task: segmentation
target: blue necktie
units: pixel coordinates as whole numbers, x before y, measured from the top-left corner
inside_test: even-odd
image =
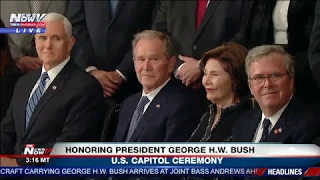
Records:
[[[47,78],[48,80],[49,78],[48,74],[49,73],[46,72],[42,73],[39,85],[32,95],[28,102],[26,109],[26,127],[27,127],[30,120],[32,114],[41,97],[43,94],[45,87]]]
[[[116,10],[118,2],[118,0],[110,0],[111,11],[112,17],[115,15]]]
[[[127,136],[126,141],[127,142],[128,142],[137,126],[143,114],[144,108],[146,104],[150,101],[147,96],[142,96],[135,110],[131,120],[130,125]]]
[[[269,119],[265,118],[263,122],[263,132],[261,137],[260,142],[265,142],[269,133],[269,127],[271,123]]]

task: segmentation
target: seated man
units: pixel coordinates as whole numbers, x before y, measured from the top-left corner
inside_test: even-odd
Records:
[[[190,91],[181,83],[172,76],[174,65],[176,60],[174,54],[173,46],[171,41],[167,35],[158,31],[147,30],[136,35],[133,41],[133,48],[134,64],[137,77],[143,88],[143,91],[132,96],[124,101],[120,114],[115,136],[113,142],[172,142],[187,141],[193,131],[196,127],[202,113],[194,98],[190,95]]]
[[[41,21],[46,22],[46,30],[44,34],[35,34],[36,49],[39,56],[43,63],[42,68],[28,74],[20,79],[16,85],[9,109],[1,124],[0,136],[1,138],[0,154],[21,154],[26,144],[34,144],[35,147],[52,147],[55,142],[78,142],[99,141],[99,128],[104,117],[104,102],[103,91],[98,81],[92,76],[73,63],[70,57],[70,52],[75,40],[72,36],[72,27],[70,23],[63,15],[55,13],[50,13]],[[8,166],[25,165],[24,159],[1,158],[1,166]]]
[[[10,27],[10,18],[14,12],[17,16],[19,12],[23,14],[25,13],[40,14],[54,12],[62,14],[66,13],[69,1],[67,0],[50,0],[46,1],[40,0],[18,0],[12,1],[8,0],[0,1],[0,11],[1,17],[4,22],[6,27]],[[31,34],[9,34],[8,36],[10,44],[10,50],[15,61],[17,66],[22,72],[27,73],[34,70],[39,68],[42,66],[42,62],[39,58],[36,51],[34,40],[34,36]]]
[[[274,45],[265,45],[256,47],[250,50],[246,58],[246,70],[249,80],[249,85],[251,92],[260,106],[260,109],[254,109],[242,115],[234,126],[233,135],[233,141],[238,142],[278,142],[295,144],[296,143],[312,143],[312,142],[319,132],[319,120],[311,108],[310,108],[301,100],[296,97],[293,92],[294,82],[294,62],[290,55],[286,53],[282,47]]]

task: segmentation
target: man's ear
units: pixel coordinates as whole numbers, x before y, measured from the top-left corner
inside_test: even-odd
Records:
[[[174,69],[176,62],[176,58],[177,57],[173,56],[169,59],[169,62],[168,69],[170,73],[172,73]]]
[[[69,40],[68,45],[68,51],[71,52],[71,50],[74,45],[76,40],[75,37],[72,36]]]

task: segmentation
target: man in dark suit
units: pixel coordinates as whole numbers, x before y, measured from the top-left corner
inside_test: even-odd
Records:
[[[133,41],[134,66],[139,81],[143,87],[143,91],[132,96],[125,100],[121,109],[119,120],[114,139],[114,142],[174,142],[187,141],[200,119],[201,113],[194,98],[192,97],[188,88],[187,88],[177,80],[171,76],[174,68],[175,60],[173,46],[169,37],[165,34],[157,31],[147,30],[136,35]]]
[[[282,46],[272,45],[265,45],[256,47],[249,51],[246,61],[246,69],[249,79],[249,85],[251,92],[257,101],[261,109],[254,109],[242,115],[234,126],[233,135],[233,141],[238,142],[278,142],[295,144],[296,143],[312,143],[317,136],[319,136],[319,120],[312,108],[310,108],[301,100],[293,94],[294,82],[294,63],[292,57],[286,53]]]
[[[110,97],[114,100],[120,102],[129,96],[141,90],[141,87],[135,77],[132,58],[131,42],[134,34],[151,27],[154,9],[157,1],[151,0],[141,0],[131,1],[123,0],[89,1],[82,0],[78,1],[70,1],[67,17],[71,22],[73,26],[73,33],[77,40],[72,52],[75,62],[84,68],[94,76],[99,81],[103,88],[106,97]]]
[[[311,70],[311,71],[319,89],[320,89],[320,1],[317,1],[316,3],[315,10],[315,14],[313,26],[310,39],[309,51],[308,58]]]
[[[161,0],[159,5],[159,9],[152,29],[168,33],[175,43],[176,49],[179,54],[179,59],[176,64],[175,71],[175,76],[181,80],[186,86],[193,85],[196,87],[201,83],[201,70],[197,66],[198,60],[202,58],[203,53],[220,45],[224,42],[231,41],[237,42],[241,44],[243,43],[243,34],[246,28],[249,11],[252,1],[241,0],[237,1],[211,0],[212,1],[204,0],[174,1]],[[203,90],[203,99],[205,94]]]
[[[43,63],[42,68],[34,71],[21,78],[17,83],[7,115],[2,121],[0,133],[1,137],[1,141],[0,154],[21,154],[26,144],[34,144],[35,147],[51,147],[57,142],[80,142],[99,141],[99,128],[104,115],[102,88],[96,79],[74,64],[70,59],[70,51],[75,41],[72,35],[72,27],[70,23],[63,15],[55,13],[49,13],[43,20],[46,24],[46,33],[35,35],[36,48],[39,56]],[[27,163],[22,159],[1,158],[1,166],[7,166],[26,165]]]
[[[6,27],[10,27],[10,17],[12,13],[47,13],[54,12],[59,13],[64,15],[66,12],[68,4],[68,0],[44,0],[46,1],[40,0],[17,0],[13,1],[9,0],[1,0],[0,5],[1,11],[1,19],[5,22]],[[10,46],[10,50],[14,59],[17,63],[18,68],[25,73],[27,73],[31,71],[39,68],[42,66],[42,62],[39,58],[35,49],[34,36],[31,34],[10,34],[9,37]]]

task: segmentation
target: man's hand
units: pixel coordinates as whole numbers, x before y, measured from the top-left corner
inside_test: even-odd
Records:
[[[17,163],[16,159],[12,158],[2,157],[0,159],[0,166],[3,167],[5,166],[10,167],[15,167],[19,166]]]
[[[22,72],[27,73],[33,70],[41,67],[42,66],[42,62],[38,57],[24,56],[22,57],[18,60],[18,61],[16,65]]]
[[[116,71],[109,71],[97,70],[93,70],[89,72],[92,75],[98,80],[103,88],[104,94],[105,97],[109,97],[113,95],[119,87],[122,84],[123,80],[120,76]]]
[[[191,57],[188,57],[179,55],[179,58],[185,63],[179,70],[176,75],[177,75],[182,82],[187,86],[188,86],[194,83],[198,80],[199,80],[201,76],[201,72],[197,67],[198,60],[195,59]]]

